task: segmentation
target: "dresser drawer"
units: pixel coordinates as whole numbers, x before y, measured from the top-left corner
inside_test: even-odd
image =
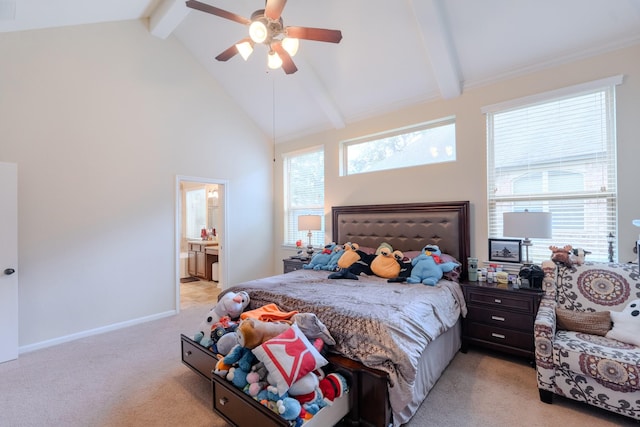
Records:
[[[466,293],[466,301],[467,305],[479,304],[487,307],[506,308],[520,311],[531,314],[535,314],[535,300],[533,295],[513,292],[493,292],[485,290],[480,291],[476,289],[468,289]]]
[[[487,324],[499,327],[504,327],[523,330],[530,333],[533,331],[534,321],[534,316],[530,314],[526,314],[518,312],[497,310],[497,309],[469,306],[467,316],[468,320]]]
[[[208,380],[211,380],[213,371],[217,362],[215,355],[207,349],[185,336],[181,334],[182,361],[193,370]]]
[[[467,326],[469,335],[475,340],[480,340],[529,351],[534,351],[534,340],[531,332],[523,332],[494,326],[473,322],[468,322]]]
[[[278,415],[270,411],[258,403],[247,397],[240,395],[240,392],[221,382],[213,380],[213,409],[233,425],[241,427],[255,426],[274,427],[287,427],[288,423]]]
[[[224,380],[215,377],[212,382],[213,386],[213,409],[231,424],[238,427],[290,427],[289,422],[282,418]],[[326,427],[335,425],[350,412],[350,396],[348,392],[338,398],[329,406],[323,408],[304,424],[305,427]]]

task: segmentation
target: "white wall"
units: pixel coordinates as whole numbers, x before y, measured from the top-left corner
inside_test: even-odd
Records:
[[[228,254],[231,283],[272,274],[272,256],[253,257],[247,269],[247,244],[253,253],[271,254],[272,244],[272,146],[173,37],[163,41],[150,35],[144,21],[124,22],[0,34],[0,161],[18,163],[19,225],[19,342],[23,351],[97,328],[171,313],[175,308],[175,175],[194,176],[228,180]]]
[[[467,200],[471,201],[471,252],[481,259],[486,259],[488,234],[486,172],[486,134],[485,117],[480,113],[483,106],[619,74],[625,74],[624,83],[617,87],[618,188],[619,200],[619,246],[615,249],[621,263],[634,259],[632,248],[640,230],[631,225],[631,219],[640,218],[640,202],[637,173],[640,156],[640,119],[640,44],[632,47],[540,71],[492,85],[465,90],[461,96],[450,100],[439,100],[356,123],[350,123],[343,129],[325,132],[277,145],[278,158],[283,153],[304,147],[325,144],[325,209],[326,241],[331,239],[331,207],[338,205],[354,205],[376,203],[406,203],[411,202]],[[339,141],[444,117],[456,115],[457,162],[431,165],[344,177],[339,176]],[[275,219],[283,216],[282,163],[277,161],[275,175]],[[282,259],[290,255],[295,251],[279,246],[273,268],[282,269]],[[275,228],[277,242],[282,243],[283,227],[282,221],[276,221]]]

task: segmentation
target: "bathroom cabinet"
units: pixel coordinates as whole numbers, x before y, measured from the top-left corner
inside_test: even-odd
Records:
[[[189,276],[201,278],[207,280],[212,280],[212,270],[211,270],[213,263],[218,261],[217,242],[209,241],[204,241],[200,242],[188,242],[188,272]]]

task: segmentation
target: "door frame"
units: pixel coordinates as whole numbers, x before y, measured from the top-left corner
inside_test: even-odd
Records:
[[[218,257],[220,281],[224,286],[228,286],[228,259],[226,250],[228,241],[228,215],[229,193],[229,181],[225,180],[201,177],[177,175],[175,183],[175,204],[176,208],[175,221],[175,252],[174,256],[175,264],[176,302],[176,312],[180,313],[180,252],[182,233],[182,201],[181,182],[209,184],[217,184],[221,186],[219,190],[221,194],[220,200],[222,200],[221,208],[222,214],[222,225],[219,240],[219,257]]]
[[[3,244],[0,248],[0,363],[19,358],[19,318],[18,314],[19,306],[18,296],[19,292],[18,279],[19,275],[18,260],[18,164],[12,163],[0,162],[0,181],[2,185],[1,193],[3,202],[0,208],[0,216],[2,223],[0,227],[0,240]],[[4,274],[5,269],[13,269],[14,273]]]

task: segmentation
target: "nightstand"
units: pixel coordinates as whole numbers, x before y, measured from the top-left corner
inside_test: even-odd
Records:
[[[283,259],[283,267],[284,273],[287,273],[298,270],[303,268],[303,264],[308,264],[310,260],[303,260],[295,258],[290,258],[286,259]]]
[[[483,282],[461,282],[468,311],[463,321],[462,352],[466,352],[469,345],[476,345],[528,358],[535,361],[534,330],[534,322],[543,293],[543,290],[532,290],[514,289],[510,286],[493,284]]]

